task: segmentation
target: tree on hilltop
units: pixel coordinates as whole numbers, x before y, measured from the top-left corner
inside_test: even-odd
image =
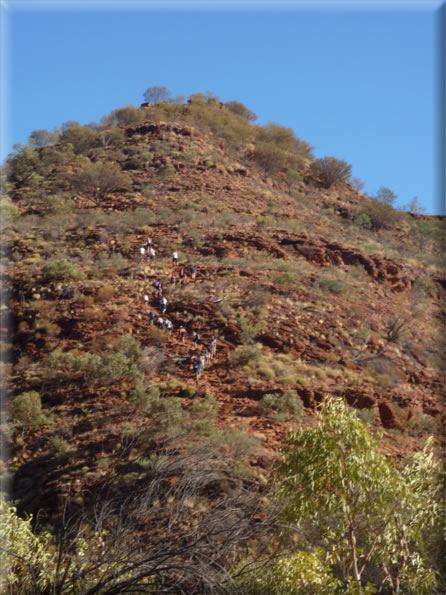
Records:
[[[168,99],[171,95],[171,91],[166,87],[154,86],[146,89],[143,95],[145,102],[152,103],[159,103]]]

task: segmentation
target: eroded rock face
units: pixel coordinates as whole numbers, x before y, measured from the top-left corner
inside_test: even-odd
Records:
[[[393,291],[402,291],[411,288],[412,280],[407,270],[390,259],[377,256],[369,256],[358,250],[335,242],[330,242],[321,237],[308,237],[302,234],[275,234],[275,238],[280,246],[286,246],[288,250],[292,248],[309,261],[320,266],[362,265],[372,279],[378,282],[389,282]]]

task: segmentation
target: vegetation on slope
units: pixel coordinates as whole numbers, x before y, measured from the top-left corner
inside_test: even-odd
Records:
[[[255,125],[256,115],[236,100],[223,104],[210,93],[170,99],[166,88],[150,88],[145,92],[146,105],[116,109],[98,124],[63,123],[60,131],[32,131],[29,144],[10,156],[3,171],[6,194],[1,197],[3,282],[9,292],[2,305],[2,382],[10,388],[1,428],[8,451],[0,475],[20,514],[33,513],[32,528],[4,504],[3,513],[10,531],[24,532],[22,554],[12,541],[4,554],[13,574],[5,576],[10,592],[127,592],[135,583],[146,592],[259,592],[250,570],[276,593],[307,592],[372,592],[372,584],[388,593],[410,592],[412,580],[440,590],[443,573],[436,530],[424,534],[422,510],[440,527],[435,507],[438,472],[434,456],[423,444],[432,433],[441,441],[443,351],[438,332],[443,319],[442,219],[395,210],[393,191],[382,187],[375,199],[359,193],[349,165],[333,157],[315,159],[310,145],[279,124]],[[339,410],[336,417],[346,425],[334,442],[346,451],[365,474],[347,466],[347,481],[359,499],[376,497],[376,508],[354,517],[332,491],[334,484],[304,484],[310,473],[327,476],[328,455],[312,462],[308,442],[329,431],[330,414],[321,413],[328,397],[341,397],[350,409]],[[162,312],[153,282],[161,280],[173,331],[156,327],[148,317]],[[214,335],[217,339],[217,354],[196,381],[193,364]],[[303,429],[287,442],[282,470],[267,481],[289,427]],[[139,255],[149,236],[157,253],[155,259]],[[387,468],[394,483],[376,483],[376,469]],[[301,500],[286,502],[289,481],[294,495],[315,506],[309,512]],[[282,534],[284,505],[295,532]],[[422,467],[433,475],[430,484],[416,482]],[[372,433],[383,431],[382,449],[378,451]],[[297,468],[289,453],[302,449]],[[344,522],[347,532],[335,540],[334,533]],[[34,555],[43,548],[47,553],[40,563]],[[173,250],[179,253],[179,265],[172,263]],[[375,545],[370,526],[381,536]],[[406,544],[395,554],[395,542]]]

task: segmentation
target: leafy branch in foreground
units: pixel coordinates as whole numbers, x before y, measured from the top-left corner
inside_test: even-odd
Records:
[[[277,498],[283,505],[282,517],[289,529],[297,531],[308,547],[324,551],[325,563],[343,578],[344,583],[361,590],[367,582],[390,593],[434,593],[439,586],[432,557],[433,541],[440,544],[442,486],[444,479],[444,471],[433,453],[433,439],[428,440],[423,450],[415,455],[403,466],[379,451],[379,441],[369,433],[363,422],[350,412],[342,400],[330,399],[319,416],[318,427],[290,432],[280,460],[275,466],[273,475]]]

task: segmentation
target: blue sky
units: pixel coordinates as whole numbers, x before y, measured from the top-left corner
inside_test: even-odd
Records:
[[[440,194],[437,142],[439,122],[439,42],[437,38],[440,1],[408,2],[354,1],[296,2],[148,2],[142,1],[117,2],[51,2],[2,1],[3,76],[1,160],[12,150],[12,143],[25,142],[33,129],[50,129],[70,119],[84,124],[98,120],[113,109],[131,104],[139,106],[145,88],[155,85],[166,86],[177,96],[210,90],[224,101],[239,100],[258,115],[259,124],[274,121],[293,129],[298,137],[313,145],[316,157],[333,156],[351,162],[353,174],[365,182],[368,194],[373,195],[380,186],[387,186],[397,194],[399,206],[406,204],[416,195],[430,213],[445,213]]]

